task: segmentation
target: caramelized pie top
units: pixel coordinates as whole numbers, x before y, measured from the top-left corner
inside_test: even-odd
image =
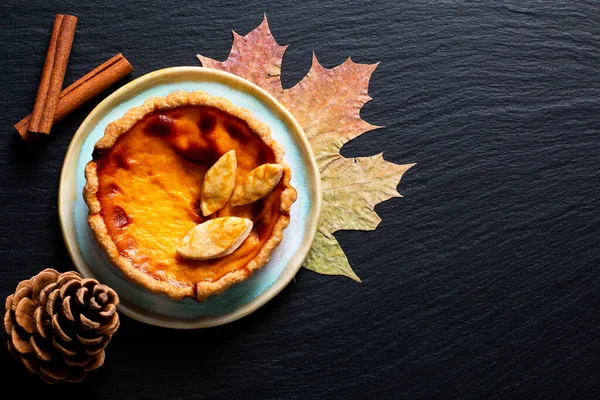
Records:
[[[90,208],[89,222],[92,230],[111,260],[129,278],[156,292],[164,293],[175,299],[193,297],[201,301],[246,278],[268,261],[270,253],[281,241],[283,229],[288,225],[290,207],[296,197],[296,192],[289,184],[291,172],[283,160],[283,149],[270,138],[269,129],[245,110],[235,106],[224,99],[212,97],[202,92],[176,92],[166,97],[151,99],[108,126],[103,137],[96,145],[92,160],[86,168],[86,185],[84,195]],[[201,191],[205,173],[219,158],[232,149],[237,157],[236,186],[254,169],[264,164],[277,163],[284,167],[283,177],[270,193],[253,203],[234,207],[229,200],[224,207],[205,217],[201,209]],[[252,221],[253,227],[247,239],[232,253],[216,259],[196,260],[185,258],[177,253],[178,246],[191,229],[207,220],[226,216],[242,217]]]

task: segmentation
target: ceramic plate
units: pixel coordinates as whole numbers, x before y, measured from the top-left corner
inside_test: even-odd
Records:
[[[314,156],[302,129],[290,113],[275,99],[259,87],[232,74],[200,67],[175,67],[149,73],[123,86],[99,104],[84,121],[75,134],[66,154],[60,178],[59,195],[59,214],[61,227],[67,248],[78,271],[86,277],[93,277],[115,289],[121,300],[119,311],[144,323],[173,328],[197,328],[221,325],[250,314],[271,299],[285,287],[297,273],[309,250],[315,235],[321,202],[320,179]],[[273,136],[285,149],[285,159],[292,171],[292,184],[298,192],[298,198],[291,208],[291,220],[280,245],[272,252],[270,261],[249,279],[202,303],[190,299],[175,301],[165,296],[148,292],[138,285],[129,281],[109,262],[104,253],[97,245],[87,223],[88,208],[83,199],[82,192],[85,184],[84,167],[90,161],[94,144],[103,134],[107,124],[119,118],[130,108],[141,105],[147,98],[166,95],[176,90],[202,90],[212,95],[226,98],[235,104],[249,110],[260,120],[270,127]]]

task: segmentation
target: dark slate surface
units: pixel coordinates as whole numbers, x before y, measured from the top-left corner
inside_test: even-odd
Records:
[[[49,266],[63,271],[74,269],[63,243],[57,220],[57,188],[62,160],[73,133],[97,100],[57,125],[49,142],[33,147],[23,145],[11,127],[32,107],[54,13],[75,13],[80,19],[66,80],[68,84],[116,52],[123,52],[136,68],[130,79],[163,67],[197,64],[196,52],[223,60],[229,52],[232,28],[243,35],[259,24],[265,11],[278,43],[291,44],[283,62],[283,86],[293,86],[308,70],[313,50],[326,67],[336,66],[349,56],[360,63],[382,62],[373,75],[369,94],[374,98],[361,113],[368,122],[386,127],[366,134],[342,149],[345,156],[372,155],[385,149],[385,159],[398,163],[416,162],[399,187],[405,198],[389,200],[376,208],[384,220],[375,232],[343,232],[336,234],[363,283],[302,271],[278,297],[249,317],[224,327],[195,331],[177,331],[147,326],[125,317],[108,349],[106,364],[81,384],[47,386],[28,373],[0,346],[3,390],[15,386],[28,398],[41,389],[52,395],[112,399],[288,398],[585,399],[600,398],[600,235],[600,166],[600,9],[594,1],[481,2],[425,1],[290,1],[236,2],[178,1],[124,2],[3,0],[0,4],[0,80],[0,210],[0,296],[8,296],[19,281]]]

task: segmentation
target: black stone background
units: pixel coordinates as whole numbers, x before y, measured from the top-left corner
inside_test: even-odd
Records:
[[[363,284],[339,277],[326,277],[302,269],[285,291],[255,313],[230,325],[206,330],[180,331],[147,326],[123,316],[121,326],[107,350],[106,364],[78,385],[47,385],[28,373],[0,346],[2,392],[17,388],[17,398],[64,397],[111,399],[194,399],[219,398],[290,399],[363,398],[384,399],[600,399],[600,235],[600,167],[600,6],[594,1],[287,1],[28,1],[0,1],[0,297],[11,294],[18,282],[49,266],[65,272],[74,268],[63,243],[57,216],[57,190],[62,160],[73,133],[102,96],[56,125],[48,142],[34,147],[23,145],[11,126],[31,110],[55,12],[76,14],[80,20],[66,78],[67,85],[119,51],[136,67],[129,80],[165,66],[197,65],[196,52],[221,60],[227,57],[232,40],[231,28],[244,35],[259,24],[265,11],[277,42],[291,45],[283,58],[283,85],[290,88],[308,72],[313,50],[326,68],[341,64],[348,56],[360,63],[381,62],[372,77],[369,93],[374,99],[361,111],[365,121],[386,127],[365,134],[342,148],[345,156],[369,156],[384,151],[384,158],[395,163],[418,163],[405,176],[399,188],[405,198],[386,201],[375,208],[384,221],[374,232],[340,232],[336,235]]]

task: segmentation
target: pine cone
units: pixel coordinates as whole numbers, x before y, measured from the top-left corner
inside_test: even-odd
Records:
[[[119,302],[118,295],[110,288],[93,279],[85,279],[78,273],[73,271],[60,274],[54,269],[47,269],[29,279],[20,282],[15,292],[6,299],[6,312],[4,318],[4,327],[8,337],[8,348],[13,355],[18,358],[30,372],[38,374],[45,382],[52,383],[62,380],[69,382],[78,382],[84,379],[88,372],[98,368],[103,364],[105,356],[104,350],[119,326],[119,316],[116,308]]]

